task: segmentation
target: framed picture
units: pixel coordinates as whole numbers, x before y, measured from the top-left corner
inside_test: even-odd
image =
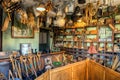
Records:
[[[31,49],[31,44],[29,43],[21,43],[20,46],[20,51],[22,55],[27,55],[28,53],[29,52],[30,52],[32,48]]]
[[[74,12],[74,2],[72,2],[66,6],[66,11],[67,15],[72,15]]]
[[[43,60],[45,60],[45,65],[51,65],[52,63],[52,57],[48,56],[50,57],[47,57]]]
[[[21,20],[20,16],[19,18],[17,14],[15,16],[15,12],[13,15],[14,15],[12,18],[12,30],[11,28],[12,32],[11,30],[12,38],[34,38],[34,29],[31,27],[27,25],[27,23],[24,24],[20,22]]]
[[[23,29],[17,28],[19,27],[12,26],[12,37],[15,38],[34,38],[34,30],[30,28]]]

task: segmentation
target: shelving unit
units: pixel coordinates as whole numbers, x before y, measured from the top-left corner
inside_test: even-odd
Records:
[[[98,34],[98,42],[99,50],[102,49],[106,52],[109,51],[113,52],[113,43],[114,37],[113,33],[114,33],[111,28],[107,25],[102,25],[104,26],[99,26],[99,27],[98,31],[99,29]]]
[[[61,47],[75,48],[80,48],[77,46],[81,44],[78,43],[81,43],[81,40],[80,40],[83,28],[78,27],[80,28],[73,28],[67,27],[69,28],[65,28],[63,31],[63,33],[62,33],[58,36],[57,37],[56,41],[59,42],[60,42],[64,45]],[[56,47],[60,47],[62,46],[58,46]]]
[[[118,24],[119,23],[115,24],[115,27],[116,31],[114,31],[114,48],[118,48],[119,49],[114,49],[114,52],[119,52],[120,50],[120,23]]]
[[[59,34],[61,35],[58,35],[56,40],[54,41],[58,42],[59,45],[60,41],[63,45],[57,46],[58,47],[73,48],[77,48],[82,49],[80,48],[88,49],[88,48],[90,44],[90,43],[94,41],[94,45],[95,43],[96,45],[98,36],[97,33],[98,32],[97,29],[98,29],[97,26],[89,26],[91,27],[85,26],[87,27],[80,27],[76,28],[78,27],[72,28],[74,27],[69,28],[71,27],[66,27],[63,31],[63,33]]]
[[[98,52],[105,51],[103,52],[110,53],[116,53],[115,49],[114,51],[114,46],[117,45],[119,46],[119,51],[120,49],[120,20],[117,20],[117,18],[115,18],[115,22],[113,23],[115,27],[114,26],[115,30],[112,29],[109,25],[109,23],[102,24],[92,25],[87,26],[83,27],[78,27],[80,26],[76,27],[72,26],[73,27],[64,27],[61,32],[63,32],[58,34],[56,40],[55,39],[56,43],[60,44],[61,45],[56,47],[58,47],[62,50],[64,50],[70,53],[77,53],[77,50],[78,52],[79,53],[78,49],[79,50],[88,50],[89,46],[92,41],[95,46]],[[105,19],[107,20],[108,19],[109,21],[109,18]]]
[[[92,26],[86,26],[85,29],[86,32],[85,37],[84,44],[84,48],[87,49],[89,48],[91,42],[93,42],[93,43],[96,47],[97,48],[98,48],[98,44],[97,46],[98,40],[98,34],[97,36],[98,32],[98,26],[94,25],[90,25]]]

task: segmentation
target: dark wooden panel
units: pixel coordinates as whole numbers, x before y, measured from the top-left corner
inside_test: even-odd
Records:
[[[87,2],[84,0],[78,0],[79,5],[80,4],[83,4]]]
[[[2,30],[1,32],[2,24],[2,20],[3,10],[4,9],[0,8],[0,51],[2,51]]]

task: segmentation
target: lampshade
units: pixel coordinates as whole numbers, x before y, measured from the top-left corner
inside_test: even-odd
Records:
[[[46,10],[44,4],[40,4],[36,9],[38,11],[45,11]]]

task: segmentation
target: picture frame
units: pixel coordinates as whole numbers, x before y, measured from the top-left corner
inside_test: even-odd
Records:
[[[51,65],[52,63],[52,57],[48,56],[49,57],[45,57],[44,62],[45,60],[45,65]]]
[[[15,13],[12,14],[15,16],[12,17],[12,21],[11,34],[12,38],[34,38],[34,28],[29,26],[26,24],[21,23],[19,17],[15,15]]]
[[[66,14],[68,15],[72,15],[74,13],[74,9],[75,7],[74,2],[72,2],[66,6],[67,10]]]
[[[20,43],[20,49],[21,55],[27,55],[29,51],[30,52],[32,48],[31,46],[31,43]]]
[[[34,30],[30,28],[23,29],[17,28],[19,27],[12,26],[12,38],[34,38]]]

